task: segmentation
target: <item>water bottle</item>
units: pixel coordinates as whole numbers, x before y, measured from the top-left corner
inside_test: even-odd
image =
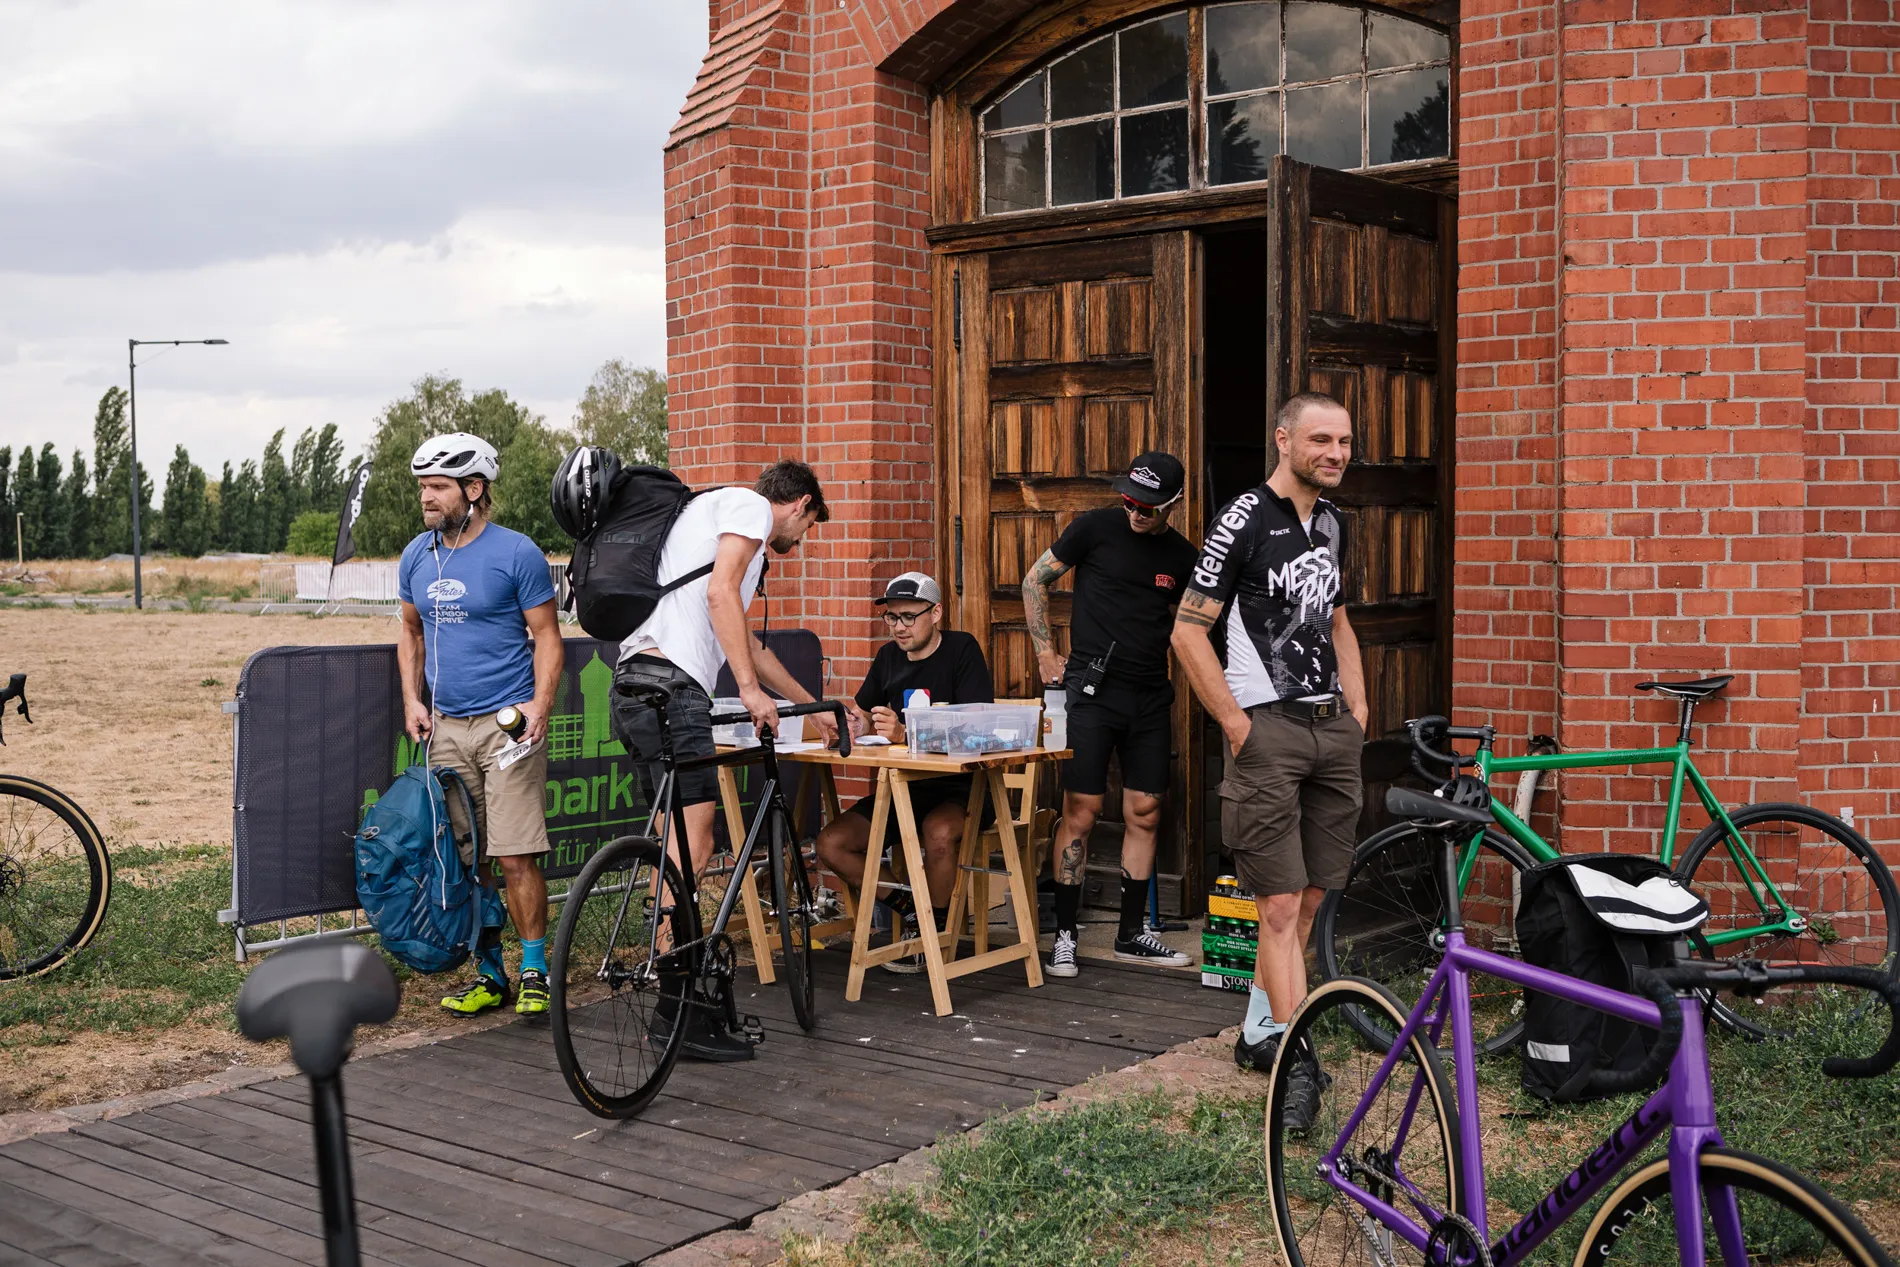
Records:
[[[1044,722],[1044,747],[1053,750],[1066,749],[1066,690],[1059,687],[1045,691]]]

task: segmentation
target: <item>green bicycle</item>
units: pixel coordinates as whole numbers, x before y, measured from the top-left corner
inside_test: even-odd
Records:
[[[1688,681],[1637,684],[1679,701],[1679,732],[1674,745],[1652,748],[1497,756],[1493,726],[1453,727],[1444,718],[1423,718],[1413,727],[1414,767],[1435,785],[1464,768],[1475,768],[1481,781],[1508,774],[1616,767],[1668,766],[1669,780],[1658,855],[1711,906],[1700,952],[1713,959],[1745,956],[1777,966],[1811,964],[1872,966],[1893,975],[1900,962],[1900,895],[1888,866],[1865,837],[1832,815],[1799,804],[1759,803],[1732,812],[1724,808],[1691,758],[1694,707],[1729,685],[1732,675]],[[1389,986],[1409,1009],[1442,957],[1447,903],[1433,860],[1436,842],[1411,823],[1398,823],[1360,844],[1346,885],[1328,894],[1314,920],[1319,966],[1324,977],[1365,976]],[[1515,904],[1519,872],[1560,856],[1514,809],[1491,797],[1492,822],[1460,847],[1456,878],[1470,942],[1515,958]],[[1471,976],[1473,1027],[1481,1055],[1514,1047],[1522,1033],[1522,995],[1519,986],[1475,972]],[[1775,1036],[1770,1015],[1751,1004],[1709,998],[1708,1009],[1722,1023],[1755,1037]],[[1711,820],[1678,855],[1677,844],[1685,781]],[[1355,1009],[1349,1018],[1363,1036],[1384,1050],[1394,1037],[1388,1025]],[[1477,742],[1471,757],[1433,746],[1447,739]]]

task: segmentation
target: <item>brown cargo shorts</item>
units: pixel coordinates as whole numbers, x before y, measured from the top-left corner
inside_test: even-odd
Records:
[[[548,757],[545,737],[532,751],[505,769],[498,768],[498,754],[513,742],[495,723],[495,713],[462,718],[433,715],[434,731],[430,748],[432,765],[451,767],[466,783],[482,827],[485,851],[490,857],[535,855],[549,850],[545,807]],[[459,796],[448,795],[452,822],[460,835],[465,833]]]
[[[1220,789],[1224,846],[1232,855],[1239,880],[1258,897],[1294,893],[1309,887],[1336,889],[1344,886],[1352,862],[1362,802],[1361,757],[1365,734],[1350,713],[1313,721],[1291,717],[1264,706],[1251,710],[1252,729],[1239,755],[1231,756]]]

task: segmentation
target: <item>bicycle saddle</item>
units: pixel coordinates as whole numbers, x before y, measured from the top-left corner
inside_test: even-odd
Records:
[[[397,1013],[401,994],[392,973],[377,952],[359,943],[336,941],[278,950],[246,977],[235,1007],[239,1027],[248,1039],[261,1041],[288,1036],[294,1063],[311,1078],[325,1078],[335,1073],[349,1053],[356,1025],[385,1023]]]
[[[1664,695],[1680,699],[1703,700],[1720,692],[1733,680],[1733,675],[1722,675],[1714,677],[1678,682],[1650,681],[1637,684],[1636,689],[1643,691],[1654,690]]]
[[[1493,821],[1489,809],[1462,805],[1410,789],[1395,786],[1388,789],[1386,797],[1386,808],[1395,816],[1423,823],[1456,823],[1476,825],[1488,825]]]

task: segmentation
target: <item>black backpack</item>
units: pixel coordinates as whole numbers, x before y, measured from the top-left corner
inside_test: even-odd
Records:
[[[1516,932],[1524,962],[1613,989],[1631,991],[1634,967],[1660,968],[1675,960],[1681,939],[1705,922],[1709,908],[1655,858],[1621,854],[1568,856],[1524,871]],[[1548,995],[1527,989],[1520,1083],[1527,1094],[1544,1101],[1572,1102],[1601,1096],[1586,1089],[1594,1070],[1626,1072],[1641,1065],[1658,1031]]]
[[[604,641],[619,642],[635,631],[651,614],[660,599],[673,590],[712,573],[713,564],[707,564],[663,585],[657,579],[663,547],[678,517],[695,493],[668,469],[633,464],[619,470],[592,531],[578,539],[568,569],[569,601],[586,633]]]

